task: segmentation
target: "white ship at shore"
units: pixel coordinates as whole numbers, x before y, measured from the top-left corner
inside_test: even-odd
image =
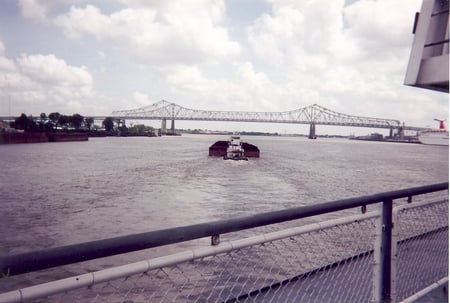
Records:
[[[449,132],[446,128],[444,122],[446,121],[444,120],[435,119],[435,120],[440,122],[440,126],[439,129],[434,129],[422,130],[419,135],[419,140],[422,144],[433,145],[442,145],[449,146]]]
[[[444,145],[449,146],[449,131],[447,130],[425,130],[427,131],[422,131],[419,136],[419,140],[422,144],[433,145]]]

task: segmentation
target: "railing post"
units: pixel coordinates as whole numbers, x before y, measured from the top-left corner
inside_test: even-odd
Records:
[[[392,280],[391,273],[391,263],[392,241],[392,212],[393,200],[387,200],[383,201],[382,208],[382,214],[381,218],[382,222],[381,253],[381,302],[391,302],[391,284]]]
[[[392,270],[392,265],[391,261],[392,253],[392,229],[393,225],[392,222],[393,200],[389,199],[382,202],[382,209],[378,234],[375,250],[374,275],[374,291],[373,298],[375,302],[382,302],[384,303],[391,302],[392,298]]]

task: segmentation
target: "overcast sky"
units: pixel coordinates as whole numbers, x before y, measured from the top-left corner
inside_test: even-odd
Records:
[[[435,126],[433,118],[448,118],[448,94],[409,87],[403,83],[413,37],[411,32],[415,12],[420,10],[421,0],[223,0],[188,0],[178,1],[156,0],[89,0],[1,0],[0,5],[0,115],[38,114],[58,111],[63,114],[106,115],[115,110],[138,108],[164,99],[192,109],[251,111],[286,111],[317,104],[342,113],[364,116],[397,119],[414,126]]]

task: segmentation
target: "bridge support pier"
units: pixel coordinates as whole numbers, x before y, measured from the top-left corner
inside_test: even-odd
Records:
[[[401,139],[402,139],[406,136],[405,135],[404,125],[400,127],[399,128],[398,132]]]
[[[161,127],[160,134],[163,135],[171,135],[175,134],[175,119],[171,119],[171,126],[169,132],[167,129],[167,119],[163,118],[161,122]]]
[[[171,129],[170,131],[173,136],[175,133],[175,121],[173,118],[171,121]]]
[[[166,119],[162,119],[161,124],[161,132],[160,130],[161,135],[166,135],[167,133],[166,123]]]
[[[315,123],[311,123],[310,126],[309,139],[314,139],[318,138],[316,136]]]

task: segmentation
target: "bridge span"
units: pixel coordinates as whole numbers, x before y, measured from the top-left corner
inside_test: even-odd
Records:
[[[167,132],[166,123],[167,119],[171,121],[171,130],[174,131],[175,125],[175,120],[217,121],[248,122],[273,123],[304,124],[310,124],[309,138],[316,138],[316,125],[344,126],[389,129],[392,135],[395,129],[400,134],[405,128],[401,124],[399,120],[366,117],[350,115],[336,112],[316,104],[294,110],[282,112],[251,112],[229,111],[216,111],[189,109],[164,100],[162,100],[151,105],[131,110],[123,110],[113,111],[110,116],[114,119],[123,120],[162,120],[162,132]]]

